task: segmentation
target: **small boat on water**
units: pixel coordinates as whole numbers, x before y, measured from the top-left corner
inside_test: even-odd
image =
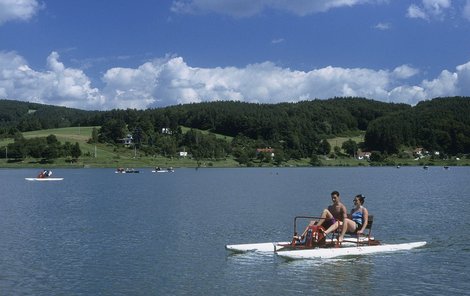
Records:
[[[421,247],[426,245],[425,241],[394,244],[383,244],[371,236],[371,229],[373,220],[373,216],[369,214],[369,221],[366,227],[369,231],[368,235],[362,236],[350,235],[341,242],[338,241],[338,233],[334,232],[324,236],[324,227],[313,225],[308,227],[305,237],[301,240],[298,238],[296,229],[297,219],[305,218],[316,219],[319,217],[297,216],[294,220],[294,239],[290,242],[272,242],[248,244],[244,244],[226,245],[225,248],[230,251],[239,253],[250,252],[272,253],[284,258],[293,259],[303,259],[332,258],[344,256],[353,256],[387,252],[403,251]]]
[[[45,181],[61,181],[65,178],[56,178],[50,177],[46,177],[44,178],[25,178],[25,180],[30,181],[42,181],[40,182]]]
[[[50,170],[44,170],[40,172],[37,177],[33,178],[25,178],[25,180],[30,181],[61,181],[65,178],[50,177],[52,176],[52,171]]]
[[[158,167],[156,167],[153,171],[152,169],[152,173],[170,173],[174,172],[174,169],[171,167],[170,167],[166,169]]]
[[[118,168],[115,172],[116,173],[127,173],[125,174],[134,173],[139,173],[140,171],[138,170],[126,168],[127,169],[122,168]]]

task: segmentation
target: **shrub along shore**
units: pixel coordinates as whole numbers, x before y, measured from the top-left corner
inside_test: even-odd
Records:
[[[158,166],[164,168],[170,167],[177,168],[196,168],[200,167],[204,168],[219,168],[260,167],[315,167],[310,164],[310,159],[303,159],[294,161],[290,161],[277,165],[270,163],[256,162],[252,162],[247,165],[240,165],[236,160],[228,158],[221,160],[196,160],[188,158],[144,157],[135,157],[118,156],[110,158],[106,157],[80,157],[77,161],[73,162],[65,159],[57,159],[47,162],[34,159],[25,159],[19,161],[0,159],[0,168],[36,168],[40,169],[45,168],[115,168],[119,167],[128,168],[154,168]],[[388,158],[385,162],[369,162],[365,160],[358,160],[351,158],[343,158],[339,159],[322,159],[317,167],[364,167],[387,166],[393,167],[418,166],[427,166],[431,167],[446,166],[470,166],[470,159],[466,158],[462,159],[439,160],[423,159],[419,160],[409,159]]]

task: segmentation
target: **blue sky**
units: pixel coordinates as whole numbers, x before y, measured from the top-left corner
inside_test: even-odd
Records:
[[[293,102],[310,99],[326,99],[338,96],[358,96],[382,101],[412,104],[441,96],[470,96],[470,0],[185,0],[119,0],[107,1],[85,0],[0,0],[0,98],[51,104],[91,110],[107,110],[115,108],[131,108],[144,109],[185,103],[220,100],[233,100],[262,103]]]

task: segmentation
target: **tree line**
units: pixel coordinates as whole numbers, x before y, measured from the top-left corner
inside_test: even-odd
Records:
[[[0,137],[13,137],[21,132],[39,129],[73,126],[100,126],[90,141],[119,144],[128,134],[132,135],[134,144],[147,153],[173,156],[183,149],[199,159],[209,158],[216,159],[232,155],[242,163],[254,158],[264,161],[281,162],[285,160],[305,158],[319,155],[347,153],[353,155],[359,147],[364,151],[374,151],[391,154],[398,153],[405,147],[422,147],[431,151],[440,151],[450,155],[470,153],[470,116],[470,101],[468,97],[437,98],[414,105],[387,103],[361,98],[348,97],[325,100],[311,100],[294,103],[258,104],[229,101],[221,101],[189,104],[142,110],[133,109],[102,111],[89,111],[14,101],[0,100]],[[327,140],[336,136],[347,136],[365,132],[364,143],[347,142],[341,147],[330,147]],[[275,149],[274,159],[270,159],[270,153],[257,153],[256,149],[266,147]],[[225,135],[227,139],[217,137],[213,134]],[[189,132],[182,132],[182,127],[189,128]]]
[[[83,154],[78,143],[72,144],[66,141],[63,145],[56,137],[56,136],[52,134],[46,137],[39,137],[28,139],[21,136],[14,139],[14,143],[8,144],[5,148],[5,157],[12,159],[23,159],[27,157],[33,157],[31,158],[41,159],[41,162],[48,162],[60,157],[68,157],[71,162],[75,161]]]
[[[438,98],[431,101],[424,101],[419,103],[413,108],[384,116],[372,122],[368,127],[365,136],[365,146],[371,149],[389,153],[398,153],[403,146],[414,147],[422,147],[430,151],[439,151],[450,155],[465,154],[470,153],[470,99],[466,97],[457,97],[453,98]]]

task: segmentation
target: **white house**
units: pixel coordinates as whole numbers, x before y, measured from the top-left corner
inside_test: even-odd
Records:
[[[273,148],[259,148],[255,150],[257,155],[260,153],[266,153],[270,155],[271,157],[275,157],[274,150]]]
[[[424,149],[419,147],[417,148],[415,148],[413,152],[414,156],[417,157],[422,157],[423,155]]]
[[[123,145],[127,147],[133,144],[133,138],[131,134],[126,134],[128,135],[124,138],[120,139],[120,140],[123,144]]]
[[[161,133],[163,134],[167,134],[171,135],[172,133],[171,129],[169,128],[162,128]]]
[[[364,152],[360,151],[362,152],[358,152],[357,157],[358,160],[362,160],[365,159],[369,160],[371,155],[371,152]]]

